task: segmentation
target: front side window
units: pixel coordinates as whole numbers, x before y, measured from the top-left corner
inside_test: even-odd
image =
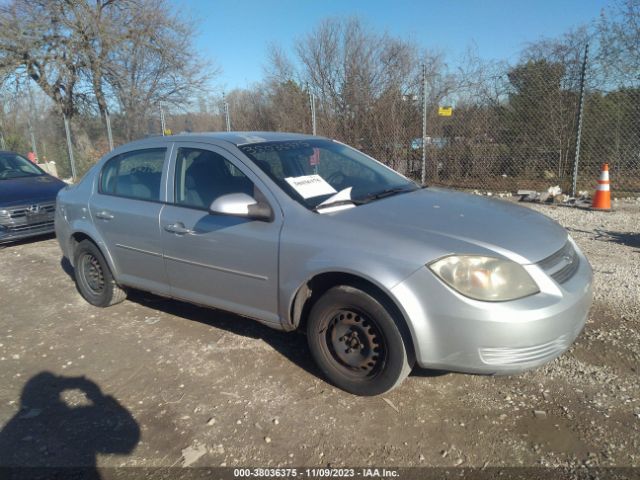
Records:
[[[244,145],[237,147],[244,153],[288,194],[293,198],[309,208],[315,208],[323,202],[330,202],[333,196],[343,192],[339,198],[347,199],[357,205],[391,194],[412,191],[418,188],[415,183],[387,168],[356,150],[334,141],[309,139],[305,140],[268,142]]]
[[[157,148],[134,151],[119,155],[108,161],[104,167],[101,176],[100,189],[101,193],[143,200],[154,201],[160,201],[160,186],[166,150],[165,148]]]
[[[45,173],[25,158],[17,154],[11,153],[0,153],[0,180],[44,175]]]
[[[233,193],[245,193],[254,197],[254,184],[238,168],[221,155],[209,150],[182,147],[177,150],[175,182],[175,203],[182,206],[208,210],[212,202],[220,196]]]

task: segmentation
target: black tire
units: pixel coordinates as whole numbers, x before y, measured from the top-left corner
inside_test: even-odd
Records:
[[[381,302],[365,291],[351,286],[338,286],[330,289],[314,304],[310,312],[307,327],[308,343],[314,359],[329,381],[345,391],[362,396],[378,395],[390,391],[401,383],[411,371],[414,361],[410,355],[398,325],[389,310]]]
[[[115,281],[108,265],[104,257],[98,247],[91,240],[84,240],[77,245],[74,255],[74,275],[77,288],[80,293],[90,304],[100,307],[107,307],[122,302],[126,297],[126,293]]]

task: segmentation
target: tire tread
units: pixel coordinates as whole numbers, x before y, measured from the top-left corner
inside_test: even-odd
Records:
[[[393,309],[389,308],[387,302],[378,298],[364,289],[349,285],[340,285],[331,288],[324,293],[311,308],[307,325],[307,335],[311,351],[319,367],[331,382],[340,388],[356,395],[367,396],[379,395],[390,391],[398,386],[410,373],[414,364],[412,349],[407,347],[407,339],[403,332],[402,323],[397,319]],[[321,340],[322,324],[323,312],[343,306],[346,298],[352,298],[354,303],[358,303],[375,311],[382,312],[381,318],[377,319],[377,323],[386,323],[386,327],[397,332],[392,334],[395,339],[391,348],[397,349],[393,353],[396,359],[394,369],[396,373],[391,373],[395,378],[382,374],[383,378],[377,382],[371,381],[354,381],[341,374],[321,352],[320,344]],[[388,342],[394,338],[388,338]],[[402,364],[398,365],[398,359]],[[393,382],[389,382],[393,378]]]
[[[109,267],[99,247],[92,241],[87,239],[80,242],[76,247],[74,252],[75,282],[78,290],[84,299],[94,306],[103,307],[112,306],[125,300],[127,296],[127,291],[117,284]],[[79,277],[78,268],[81,256],[85,252],[89,253],[97,258],[101,264],[105,281],[106,290],[102,298],[91,298],[85,293]]]

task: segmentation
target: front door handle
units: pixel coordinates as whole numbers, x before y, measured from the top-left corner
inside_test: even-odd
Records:
[[[176,222],[178,223],[167,225],[165,225],[164,228],[167,232],[184,235],[185,234],[195,234],[194,230],[191,230],[185,227],[183,223],[179,222]]]
[[[96,217],[100,219],[106,220],[110,220],[114,218],[114,217],[115,216],[107,211],[101,211],[96,213]]]

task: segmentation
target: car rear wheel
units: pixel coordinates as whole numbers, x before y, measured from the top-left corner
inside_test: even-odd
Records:
[[[76,246],[74,262],[75,267],[74,274],[77,288],[80,293],[90,304],[100,307],[106,307],[123,301],[126,297],[126,292],[120,287],[116,283],[107,263],[99,249],[94,243],[89,240],[84,240]]]
[[[365,291],[349,286],[338,286],[327,291],[312,307],[307,325],[308,342],[314,359],[327,378],[338,387],[356,395],[369,396],[381,394],[391,390],[401,383],[411,371],[413,362],[410,358],[401,332],[392,315],[383,304]]]

